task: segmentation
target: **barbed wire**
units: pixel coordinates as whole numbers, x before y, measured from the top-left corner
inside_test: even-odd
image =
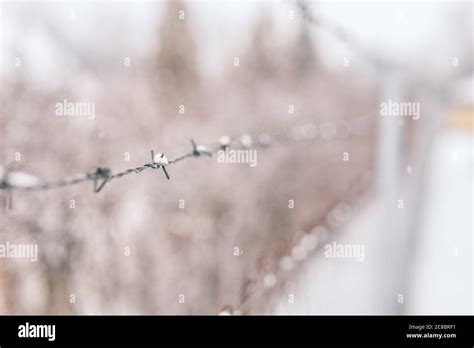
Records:
[[[305,261],[318,253],[323,246],[329,235],[341,230],[349,221],[349,216],[356,202],[361,199],[361,194],[367,189],[371,174],[367,172],[351,185],[344,195],[344,199],[336,202],[322,217],[318,222],[307,231],[300,231],[304,234],[292,245],[290,254],[281,256],[273,269],[260,272],[259,276],[244,287],[243,296],[239,307],[235,309],[230,305],[223,306],[219,313],[223,315],[248,314],[262,298],[268,299],[271,292],[276,290],[278,283],[282,288],[288,281],[290,277],[295,275],[294,268],[303,265]],[[317,28],[328,32],[341,43],[347,46],[355,53],[366,61],[376,71],[382,68],[395,67],[395,63],[389,61],[364,48],[362,44],[348,31],[342,26],[320,15],[313,14],[305,1],[297,0],[296,5],[300,12],[303,20]]]
[[[388,60],[373,52],[369,51],[353,34],[341,25],[319,14],[317,15],[312,13],[307,2],[301,0],[297,0],[296,5],[300,13],[303,20],[317,28],[330,33],[336,40],[350,48],[353,52],[357,54],[368,62],[370,66],[376,70],[383,68],[399,66],[394,62]]]
[[[166,178],[171,180],[167,168],[180,162],[192,158],[202,158],[209,157],[221,150],[232,149],[249,149],[259,147],[269,147],[276,144],[298,143],[315,140],[317,136],[316,125],[308,124],[302,127],[295,126],[288,131],[271,134],[267,132],[254,132],[250,134],[246,133],[239,136],[223,136],[215,143],[210,146],[198,145],[191,139],[192,150],[169,161],[165,153],[156,153],[151,149],[151,161],[139,166],[113,173],[109,167],[103,166],[98,166],[92,171],[82,173],[52,181],[41,182],[35,177],[27,173],[15,171],[15,164],[9,164],[4,168],[0,168],[0,190],[13,190],[42,191],[75,185],[84,182],[93,182],[93,192],[98,193],[111,181],[132,174],[138,174],[149,169],[155,169],[162,170]],[[251,287],[244,288],[244,296],[239,307],[234,310],[229,304],[223,307],[220,314],[240,314],[248,312],[263,297],[268,298],[268,294],[276,289],[278,285],[284,285],[292,275],[294,268],[315,255],[323,246],[330,233],[336,232],[346,225],[356,200],[360,199],[360,193],[367,188],[368,174],[360,178],[345,192],[344,199],[336,202],[322,217],[319,221],[306,231],[302,231],[303,235],[292,245],[290,253],[279,258],[275,268],[270,270],[263,270],[253,282]],[[373,68],[377,69],[381,67],[395,66],[394,62],[389,62],[376,54],[365,49],[355,36],[343,27],[322,16],[313,14],[306,3],[302,1],[295,1],[302,15],[302,19],[314,26],[330,33],[340,42],[346,45],[355,53],[366,60]],[[331,140],[332,136],[320,134],[322,140]],[[350,135],[357,135],[348,126]]]
[[[282,287],[286,285],[290,277],[295,275],[294,269],[297,265],[301,266],[307,260],[318,253],[324,245],[330,233],[333,234],[341,230],[349,221],[349,216],[355,205],[361,198],[361,194],[369,187],[371,172],[366,172],[344,193],[344,198],[334,204],[322,217],[317,223],[306,231],[300,231],[304,234],[292,245],[290,254],[281,256],[273,269],[262,270],[257,278],[244,287],[243,297],[238,308],[234,309],[231,305],[224,305],[219,313],[223,315],[250,314],[251,308],[255,313],[255,307],[262,298],[268,299],[271,292],[276,290],[278,284]],[[394,68],[400,68],[397,64],[369,51],[347,30],[342,26],[320,15],[313,15],[306,1],[296,0],[296,5],[300,12],[303,20],[317,28],[328,32],[341,43],[347,46],[355,53],[369,63],[370,67],[377,71],[381,69]]]
[[[221,150],[232,149],[248,149],[260,147],[268,147],[277,144],[297,143],[314,140],[317,136],[316,127],[313,123],[300,127],[296,126],[287,131],[271,134],[267,132],[255,132],[232,137],[228,136],[221,136],[218,142],[209,147],[198,145],[191,139],[192,150],[171,160],[163,153],[156,153],[151,149],[151,161],[139,166],[127,169],[113,174],[109,167],[103,166],[97,166],[93,171],[81,173],[52,181],[41,182],[32,175],[14,170],[15,164],[8,164],[4,169],[0,167],[0,189],[9,190],[43,191],[70,186],[85,182],[93,182],[93,192],[98,193],[111,181],[132,174],[138,174],[148,169],[161,169],[168,181],[170,177],[167,168],[189,158],[200,158],[209,157]],[[347,211],[351,210],[354,197],[359,197],[362,188],[366,188],[366,181],[363,186],[360,179],[356,184],[347,191],[344,199],[338,202],[324,214],[321,220],[306,232],[291,248],[292,252],[279,258],[276,269],[263,271],[251,287],[247,287],[239,308],[235,310],[229,305],[223,307],[220,314],[239,314],[243,312],[248,312],[257,301],[276,288],[277,284],[284,285],[288,280],[294,267],[318,252],[328,236],[329,231],[337,231],[349,220]],[[356,53],[365,58],[375,68],[381,66],[382,59],[364,49],[354,36],[341,26],[321,16],[316,16],[312,14],[306,3],[297,0],[297,5],[302,15],[303,20],[321,29],[328,31],[339,41],[347,45]],[[330,134],[322,135],[321,139],[328,140],[334,138]],[[334,215],[341,215],[341,210],[344,210],[343,218],[335,219]],[[348,126],[350,135],[356,135]],[[9,205],[12,205],[10,196]]]
[[[262,270],[257,278],[245,287],[241,303],[239,307],[234,309],[231,305],[224,305],[218,314],[225,315],[251,314],[251,310],[256,313],[256,306],[262,298],[269,299],[272,292],[278,289],[277,285],[280,285],[280,289],[288,282],[290,278],[295,276],[295,270],[318,253],[325,244],[330,234],[333,235],[341,230],[347,225],[350,220],[350,216],[354,213],[356,203],[360,201],[363,194],[369,186],[372,174],[370,171],[366,171],[353,182],[344,192],[344,198],[332,204],[332,205],[313,226],[306,230],[297,230],[303,234],[298,240],[291,245],[291,253],[281,256],[273,269]]]
[[[251,309],[255,309],[256,302],[263,298],[269,298],[270,293],[276,289],[278,284],[283,287],[291,277],[295,275],[294,268],[302,265],[321,250],[330,234],[334,234],[346,226],[349,221],[349,217],[357,201],[361,200],[361,194],[369,187],[371,172],[366,172],[360,177],[346,190],[342,200],[335,202],[331,208],[326,211],[316,224],[307,230],[298,230],[304,234],[291,246],[291,253],[280,257],[274,269],[262,271],[259,276],[246,287],[239,308],[235,309],[231,305],[226,305],[221,309],[220,314],[227,315],[249,313]],[[298,0],[296,4],[304,20],[319,29],[327,31],[341,43],[347,45],[353,52],[366,59],[370,66],[375,69],[394,67],[394,63],[388,61],[364,48],[357,38],[340,25],[320,15],[316,16],[310,10],[306,2]]]
[[[0,189],[7,190],[43,191],[70,186],[89,181],[93,182],[93,193],[99,193],[107,183],[131,174],[138,174],[148,169],[161,169],[169,181],[170,177],[167,168],[189,158],[198,158],[209,157],[221,150],[232,149],[238,150],[246,149],[265,148],[275,145],[282,145],[315,140],[319,135],[321,140],[342,139],[351,136],[364,135],[367,131],[369,117],[360,117],[351,121],[341,120],[337,123],[325,122],[321,123],[319,129],[315,123],[308,123],[303,125],[295,126],[285,130],[271,133],[265,131],[246,133],[239,136],[223,136],[210,146],[198,145],[191,139],[192,150],[171,160],[163,153],[155,153],[151,149],[151,161],[140,166],[130,168],[114,174],[108,166],[98,166],[92,171],[78,174],[51,181],[42,181],[36,177],[25,172],[15,170],[15,162],[8,165],[4,168],[0,167]],[[363,130],[359,124],[362,119]]]
[[[9,165],[4,168],[0,168],[0,189],[7,190],[21,190],[34,191],[47,190],[75,185],[79,183],[90,181],[94,183],[94,192],[97,193],[101,191],[108,182],[132,174],[138,174],[147,169],[162,169],[167,179],[170,179],[167,167],[189,158],[194,157],[210,156],[220,150],[230,146],[234,138],[224,136],[219,139],[229,141],[228,145],[221,142],[211,150],[202,145],[198,145],[191,139],[193,148],[191,152],[182,155],[172,160],[168,160],[164,153],[159,153],[155,155],[153,150],[151,150],[151,161],[140,166],[128,169],[124,171],[112,174],[110,168],[103,166],[97,166],[94,171],[82,173],[52,181],[43,182],[31,175],[23,172],[13,171],[14,165]],[[369,62],[373,63],[374,67],[380,65],[381,58],[363,49],[361,44],[343,27],[321,16],[315,16],[310,10],[306,2],[298,0],[296,4],[302,15],[303,20],[322,29],[326,30],[332,33],[335,38],[351,47],[354,51],[367,58]],[[257,145],[265,146],[269,146],[272,139],[270,135],[266,133],[262,133],[258,139]],[[252,144],[252,136],[243,134],[240,138],[242,147],[249,148]],[[298,142],[301,139],[294,139]]]

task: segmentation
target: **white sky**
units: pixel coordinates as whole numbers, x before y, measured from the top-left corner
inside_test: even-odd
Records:
[[[0,6],[2,10],[2,58],[7,66],[19,52],[12,52],[12,47],[29,57],[34,57],[29,63],[37,68],[35,73],[41,79],[47,78],[56,70],[66,68],[53,59],[62,53],[50,43],[46,34],[42,31],[41,22],[54,23],[61,33],[71,41],[71,46],[83,54],[99,54],[99,52],[91,52],[87,44],[91,38],[98,41],[100,55],[121,56],[146,54],[149,47],[149,34],[160,12],[151,1],[131,2],[94,1],[77,3],[72,1],[36,2],[3,2]],[[361,1],[312,1],[309,6],[314,14],[321,14],[346,28],[369,50],[382,55],[391,60],[425,69],[440,70],[442,66],[449,71],[452,58],[460,54],[461,39],[472,41],[472,2],[421,1],[417,2]],[[289,39],[297,27],[288,18],[289,11],[294,9],[291,1],[189,1],[188,6],[188,17],[193,23],[202,66],[206,73],[218,75],[231,59],[239,54],[249,38],[256,19],[264,11],[269,13],[274,23],[274,35],[281,43]],[[315,29],[316,39],[330,64],[340,64],[342,57],[352,55],[346,46],[338,45],[332,36]],[[453,13],[459,16],[463,13],[471,13],[470,30],[454,19]],[[117,46],[113,36],[120,37],[121,44]],[[74,64],[73,60],[67,64]]]

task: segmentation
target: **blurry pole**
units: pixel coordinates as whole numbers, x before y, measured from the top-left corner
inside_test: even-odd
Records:
[[[403,100],[402,77],[399,71],[386,68],[382,74],[380,99],[378,114],[379,114],[377,126],[377,187],[379,194],[384,194],[385,199],[394,198],[398,191],[400,172],[401,140],[401,134],[400,117],[394,116],[382,116],[380,110],[380,103],[399,102]]]
[[[379,70],[380,82],[379,89],[380,93],[377,128],[376,163],[377,217],[374,243],[368,247],[373,256],[375,281],[374,288],[374,307],[376,311],[385,314],[397,313],[399,307],[398,302],[403,276],[404,243],[405,239],[404,230],[401,225],[403,208],[399,208],[399,204],[405,204],[399,201],[401,158],[401,117],[392,115],[381,115],[381,103],[398,102],[403,101],[403,77],[398,70],[383,66]]]
[[[410,198],[408,197],[408,206],[406,224],[407,237],[403,262],[404,276],[403,283],[401,284],[403,293],[406,294],[404,302],[400,305],[402,313],[409,314],[408,312],[413,303],[413,291],[412,287],[416,276],[415,272],[416,268],[416,256],[420,242],[420,232],[421,225],[425,212],[423,208],[426,206],[427,185],[430,178],[433,173],[429,173],[429,160],[435,137],[440,128],[441,118],[441,114],[446,102],[444,92],[425,87],[421,93],[419,101],[421,105],[419,122],[415,130],[416,137],[413,141],[413,147],[412,163],[416,163],[413,169],[413,177],[409,185]]]

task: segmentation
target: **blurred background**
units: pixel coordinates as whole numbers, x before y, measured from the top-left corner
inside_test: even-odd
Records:
[[[0,257],[0,314],[135,314],[467,314],[473,312],[472,204],[473,192],[473,10],[471,2],[364,2],[288,1],[38,2],[1,2],[1,68],[0,161],[2,172],[0,244],[37,244],[39,261],[9,257]],[[51,181],[77,173],[90,172],[100,163],[118,172],[150,162],[150,148],[172,159],[191,151],[190,138],[206,146],[227,135],[238,145],[241,134],[249,135],[258,156],[257,165],[222,163],[213,158],[191,158],[169,167],[170,181],[161,172],[149,170],[111,181],[97,194],[89,182],[52,190],[17,190],[10,181],[16,172]],[[64,101],[94,105],[93,115],[57,115],[57,104]],[[419,116],[382,114],[382,104],[390,102],[419,105]],[[326,251],[341,245],[344,252],[332,258]],[[358,260],[348,251],[354,245],[363,251]]]

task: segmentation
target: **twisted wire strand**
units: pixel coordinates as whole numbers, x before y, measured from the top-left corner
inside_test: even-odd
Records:
[[[41,191],[55,189],[70,186],[89,181],[94,182],[94,192],[99,192],[109,181],[133,174],[138,174],[148,169],[158,169],[162,168],[166,171],[166,167],[176,164],[192,157],[197,158],[209,157],[216,153],[220,150],[231,149],[237,150],[242,149],[251,149],[273,147],[277,145],[286,145],[294,143],[309,142],[316,140],[317,136],[316,131],[309,134],[296,137],[293,132],[300,130],[306,126],[311,126],[316,127],[314,124],[310,123],[303,126],[296,126],[281,131],[269,132],[254,131],[236,136],[229,136],[227,144],[221,141],[212,143],[208,148],[201,145],[196,145],[192,139],[193,150],[163,163],[152,161],[136,167],[130,168],[120,172],[112,173],[109,168],[99,166],[93,171],[81,173],[50,181],[43,181],[28,185],[20,185],[13,183],[9,176],[15,173],[14,164],[7,165],[1,174],[0,172],[0,190],[10,190]],[[101,179],[103,183],[98,183]]]

